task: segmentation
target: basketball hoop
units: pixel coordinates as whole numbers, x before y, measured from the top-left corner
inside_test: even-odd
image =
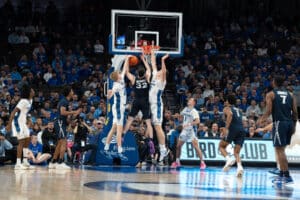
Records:
[[[141,45],[143,55],[145,56],[146,60],[150,65],[151,63],[151,53],[153,49],[155,55],[158,53],[156,53],[160,48],[159,46],[151,45],[143,45],[142,47]]]

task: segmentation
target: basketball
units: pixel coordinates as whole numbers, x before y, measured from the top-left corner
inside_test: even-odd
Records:
[[[132,66],[136,66],[138,64],[139,60],[137,56],[133,56],[129,58],[129,65]]]

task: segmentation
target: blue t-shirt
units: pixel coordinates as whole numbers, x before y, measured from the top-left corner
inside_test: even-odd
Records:
[[[38,143],[35,145],[34,146],[31,142],[29,145],[29,150],[31,150],[35,158],[38,154],[38,153],[42,153],[43,151],[43,145],[39,143]]]

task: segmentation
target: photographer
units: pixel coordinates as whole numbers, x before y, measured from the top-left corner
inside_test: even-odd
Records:
[[[5,137],[1,132],[0,134],[0,164],[4,164],[5,162],[11,160],[12,162],[13,158],[12,155],[8,153],[6,153],[6,150],[10,150],[14,147],[13,146]]]
[[[48,122],[47,128],[43,131],[42,136],[43,149],[43,153],[48,153],[52,155],[50,156],[53,156],[55,149],[57,141],[57,135],[54,128],[54,122],[50,121],[51,122]]]
[[[74,144],[72,148],[73,156],[77,151],[84,152],[91,151],[90,155],[88,159],[84,160],[84,164],[94,164],[95,162],[96,155],[97,149],[97,145],[95,144],[91,144],[89,141],[88,137],[88,133],[93,131],[93,129],[84,121],[82,117],[79,117],[79,121],[77,125],[74,129],[74,133],[75,137]]]

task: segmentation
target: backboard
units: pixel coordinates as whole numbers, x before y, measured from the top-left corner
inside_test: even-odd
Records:
[[[159,56],[167,53],[173,56],[182,56],[183,52],[182,19],[182,13],[149,11],[125,10],[111,10],[111,34],[109,38],[109,50],[111,54],[140,54],[142,45],[152,45],[159,46],[159,50],[155,51]]]

